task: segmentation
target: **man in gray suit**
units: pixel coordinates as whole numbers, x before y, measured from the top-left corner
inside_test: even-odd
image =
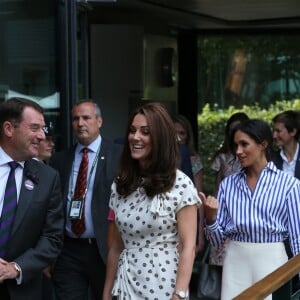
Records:
[[[38,145],[45,137],[43,129],[45,125],[42,107],[34,102],[20,98],[12,98],[0,104],[0,228],[0,300],[26,300],[31,299],[42,300],[42,270],[47,266],[53,263],[61,250],[63,242],[63,208],[58,173],[51,168],[31,158],[38,156]]]
[[[83,300],[88,299],[88,289],[96,299],[101,299],[105,276],[105,267],[107,252],[108,203],[110,198],[111,186],[116,174],[121,148],[101,136],[100,131],[102,124],[102,118],[99,106],[91,100],[82,100],[74,105],[72,112],[72,124],[74,133],[78,141],[75,146],[68,150],[53,155],[49,164],[59,171],[62,184],[62,189],[65,206],[66,221],[65,228],[65,240],[63,250],[55,265],[53,278],[55,291],[57,300]],[[85,170],[84,183],[82,185],[82,170]],[[77,192],[84,185],[82,192]]]

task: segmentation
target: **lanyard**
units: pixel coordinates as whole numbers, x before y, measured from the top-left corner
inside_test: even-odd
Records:
[[[101,145],[99,145],[94,159],[93,162],[91,169],[89,173],[86,188],[83,197],[84,200],[90,183],[91,177],[97,162],[99,157],[100,149]],[[72,169],[72,173],[70,185],[72,189],[71,194],[71,198],[73,198],[75,187],[73,189],[73,185],[74,167],[74,163],[73,161]]]

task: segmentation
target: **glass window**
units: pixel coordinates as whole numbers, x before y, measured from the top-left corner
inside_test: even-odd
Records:
[[[56,68],[55,21],[56,1],[50,0],[3,0],[0,4],[0,26],[2,34],[0,36],[0,101],[16,96],[28,98],[38,102],[46,111],[46,113],[50,118],[52,113],[58,110],[59,106],[59,95],[56,85]],[[55,121],[56,120],[52,120],[52,125]]]
[[[198,43],[199,62],[198,66],[199,82],[199,107],[203,107],[207,103],[211,104],[211,107],[226,108],[231,105],[236,107],[240,107],[245,104],[250,105],[255,103],[259,103],[261,107],[266,107],[278,100],[299,98],[300,94],[300,45],[298,36],[292,35],[277,35],[267,34],[265,35],[215,35],[199,36]]]

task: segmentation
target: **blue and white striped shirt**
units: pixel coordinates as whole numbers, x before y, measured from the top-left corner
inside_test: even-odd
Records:
[[[288,235],[290,238],[290,243],[294,256],[300,252],[300,181],[276,168],[273,162],[269,162],[266,167],[262,170],[253,192],[246,183],[246,175],[243,170],[225,178],[221,183],[218,191],[219,209],[216,221],[214,224],[206,226],[206,234],[208,238],[214,246],[219,246],[227,237],[235,241],[257,243],[282,242]]]

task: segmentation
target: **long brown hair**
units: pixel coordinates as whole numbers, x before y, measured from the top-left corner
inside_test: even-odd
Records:
[[[140,186],[144,188],[147,195],[151,197],[155,195],[169,191],[173,186],[176,176],[176,170],[179,164],[179,152],[175,129],[172,120],[164,106],[159,103],[148,103],[141,106],[135,110],[129,120],[126,131],[126,137],[121,158],[119,173],[116,180],[117,190],[120,195],[126,196],[130,194]],[[138,161],[132,158],[129,144],[128,137],[133,120],[138,113],[144,115],[148,123],[152,149],[143,166],[143,169],[140,168]]]

